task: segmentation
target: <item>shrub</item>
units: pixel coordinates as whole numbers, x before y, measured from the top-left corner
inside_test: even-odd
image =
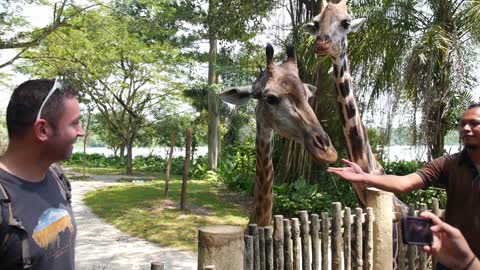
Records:
[[[408,204],[413,204],[417,206],[421,203],[425,203],[430,209],[432,204],[433,198],[439,199],[440,207],[444,208],[447,200],[446,193],[444,189],[431,187],[425,190],[418,190],[408,193],[398,195],[399,199]],[[405,175],[413,173],[419,169],[425,166],[425,162],[407,161],[396,161],[392,162],[384,163],[385,174],[401,175]]]
[[[320,209],[322,209],[329,203],[328,196],[327,196],[319,191],[318,185],[308,185],[305,180],[301,178],[292,183],[286,183],[279,185],[273,187],[274,193],[274,201],[273,212],[289,217],[294,216],[298,210],[306,210],[310,213],[318,213]]]

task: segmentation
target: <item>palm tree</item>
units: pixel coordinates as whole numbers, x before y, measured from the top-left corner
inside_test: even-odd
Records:
[[[357,70],[356,77],[361,78],[360,83],[361,88],[369,91],[373,100],[383,93],[391,93],[397,100],[401,98],[413,104],[414,143],[427,146],[429,160],[444,154],[444,137],[448,131],[455,128],[456,120],[465,107],[472,99],[471,90],[476,82],[472,73],[472,65],[475,45],[479,43],[480,33],[476,26],[480,23],[479,1],[466,1],[428,0],[424,1],[402,0],[394,1],[350,1],[356,17],[368,17],[368,23],[363,31],[351,40],[351,52],[352,70]],[[421,116],[420,123],[416,124],[417,111]]]

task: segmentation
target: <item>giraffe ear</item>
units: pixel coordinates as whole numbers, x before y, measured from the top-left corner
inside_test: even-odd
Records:
[[[233,87],[226,90],[220,93],[219,96],[223,101],[236,105],[242,105],[247,103],[252,97],[253,90],[252,88],[252,84],[247,86]]]
[[[366,18],[358,18],[360,19],[356,19],[352,20],[349,28],[350,32],[357,32],[366,20]]]
[[[315,36],[317,32],[317,30],[314,23],[313,22],[309,22],[303,25],[303,29],[308,33]]]
[[[310,98],[314,97],[317,89],[317,87],[313,86],[314,85],[304,83],[304,85],[307,95],[307,97],[310,101]]]

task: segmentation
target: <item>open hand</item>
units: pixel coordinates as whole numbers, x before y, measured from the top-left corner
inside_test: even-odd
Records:
[[[355,163],[352,162],[345,159],[341,159],[342,163],[343,163],[348,167],[328,167],[327,172],[334,174],[350,182],[355,183],[362,183],[365,179],[366,174],[360,167],[360,166]]]

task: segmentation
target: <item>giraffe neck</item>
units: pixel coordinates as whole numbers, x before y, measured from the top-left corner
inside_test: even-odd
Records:
[[[350,159],[361,167],[365,172],[383,174],[383,169],[373,156],[364,125],[363,125],[356,101],[353,91],[351,74],[349,68],[348,57],[347,57],[346,49],[339,57],[332,57],[337,93],[337,100],[341,116],[343,131],[347,144]]]
[[[257,120],[256,145],[256,180],[254,200],[255,200],[254,211],[251,219],[251,223],[256,223],[257,225],[262,227],[270,225],[272,213],[273,201],[273,193],[272,188],[273,184],[272,143],[272,139],[273,133],[272,129],[261,127]]]

